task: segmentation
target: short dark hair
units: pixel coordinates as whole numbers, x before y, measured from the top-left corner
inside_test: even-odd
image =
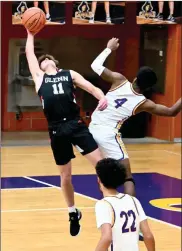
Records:
[[[105,187],[109,189],[116,189],[120,186],[124,184],[126,177],[126,170],[124,166],[124,165],[121,164],[119,160],[117,160],[110,158],[106,158],[99,161],[96,166],[96,172],[101,182],[104,186]]]
[[[47,57],[49,60],[53,60],[55,63],[57,67],[59,65],[59,61],[55,59],[52,55],[46,54],[42,55],[38,58],[39,67],[40,66],[42,61],[44,61]]]
[[[153,69],[147,66],[144,66],[140,68],[137,74],[136,81],[137,86],[138,86],[141,91],[146,91],[144,90],[151,89],[157,82],[157,78],[156,74],[153,70]]]

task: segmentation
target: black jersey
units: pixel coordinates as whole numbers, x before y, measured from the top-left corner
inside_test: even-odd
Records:
[[[80,109],[75,100],[75,88],[72,81],[71,75],[69,70],[61,70],[54,75],[50,75],[44,74],[43,81],[38,93],[41,99],[45,116],[46,116],[48,123],[49,126],[53,125],[65,120],[73,119],[79,117]]]

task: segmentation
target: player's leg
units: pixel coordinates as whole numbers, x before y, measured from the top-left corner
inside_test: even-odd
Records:
[[[80,211],[75,207],[74,194],[74,190],[72,182],[71,166],[71,162],[70,160],[67,164],[58,166],[60,174],[61,180],[61,187],[64,197],[65,200],[68,207],[69,216],[70,226],[70,234],[73,236],[77,236],[80,231],[80,226],[79,222],[81,219],[82,215]]]
[[[106,16],[106,23],[111,24],[110,11],[110,5],[109,1],[105,1],[104,4]]]
[[[174,13],[174,1],[169,1],[169,2],[170,15],[173,15]]]
[[[38,1],[34,1],[34,7],[38,7]]]
[[[94,23],[95,14],[97,6],[97,1],[92,1],[92,5],[91,10],[92,13],[90,18],[89,23]]]
[[[101,152],[97,146],[97,149],[89,153],[84,155],[84,157],[86,157],[93,166],[96,166],[97,162],[104,158],[102,154],[101,153]]]
[[[129,159],[127,152],[121,138],[120,134],[115,132],[112,128],[103,127],[99,126],[94,126],[92,125],[88,127],[98,145],[104,157],[113,158],[121,161],[124,166],[125,166],[126,170],[127,177],[126,181],[124,185],[124,192],[130,195],[135,196],[135,186],[131,171]]]
[[[113,148],[115,149],[115,153],[113,153],[113,157],[114,155],[116,156],[115,158],[119,160],[125,166],[126,172],[126,180],[124,184],[124,193],[128,194],[132,196],[136,196],[134,179],[133,179],[131,171],[130,163],[128,154],[124,144],[122,140],[121,135],[120,133],[115,133],[114,137],[113,139],[112,133],[110,137],[110,142],[114,141],[113,142]],[[107,156],[109,153],[107,149],[107,151]],[[107,147],[108,143],[107,145],[106,143],[106,149]]]
[[[71,166],[71,162],[70,160],[67,164],[63,165],[58,165],[58,167],[61,179],[61,186],[64,197],[65,200],[68,207],[68,211],[70,212],[74,212],[75,211],[74,206],[75,205],[74,198],[74,191],[72,183],[72,175],[71,171],[72,167]]]
[[[157,19],[162,20],[163,20],[163,13],[164,1],[159,1],[158,4],[159,14],[158,12]]]
[[[135,185],[133,177],[131,171],[130,163],[129,158],[125,158],[125,159],[119,161],[125,166],[126,170],[126,177],[127,177],[125,182],[124,185],[124,193],[128,194],[132,196],[136,196],[135,187]]]
[[[173,17],[174,11],[174,1],[169,1],[169,6],[170,14],[167,19],[168,21],[175,22],[175,18]]]
[[[72,184],[71,159],[75,157],[73,151],[72,145],[70,139],[69,141],[69,137],[63,137],[51,134],[51,132],[50,131],[51,145],[55,161],[59,169],[61,181],[61,187],[63,194],[65,200],[68,207],[70,226],[70,233],[72,236],[76,236],[79,232],[80,230],[80,226],[79,221],[81,218],[81,212],[75,207],[74,194],[74,189]]]
[[[47,21],[51,21],[50,13],[49,8],[49,2],[48,1],[44,1],[43,5],[44,3],[44,7],[46,15],[46,19]]]

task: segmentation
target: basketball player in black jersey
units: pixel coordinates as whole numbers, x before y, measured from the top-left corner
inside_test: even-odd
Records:
[[[103,111],[107,106],[107,100],[101,90],[95,87],[78,73],[72,70],[58,70],[58,62],[50,55],[44,55],[37,60],[34,51],[34,35],[27,31],[26,52],[26,56],[31,74],[35,83],[35,88],[41,100],[45,116],[47,120],[49,133],[51,141],[51,146],[55,160],[55,161],[59,168],[61,179],[61,186],[68,208],[70,219],[70,233],[72,236],[76,236],[80,230],[79,220],[81,219],[81,213],[74,205],[74,192],[71,180],[71,161],[75,156],[73,150],[72,145],[76,146],[79,151],[95,166],[98,161],[102,159],[102,156],[95,141],[84,123],[80,117],[80,110],[75,101],[74,90],[75,92],[75,85],[90,93],[99,100],[98,109]]]

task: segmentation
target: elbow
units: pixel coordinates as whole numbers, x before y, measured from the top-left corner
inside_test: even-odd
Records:
[[[171,109],[170,109],[169,113],[169,117],[175,117],[178,113],[178,112]]]
[[[96,65],[95,60],[94,60],[91,65],[92,70],[95,71],[95,69]]]
[[[112,236],[107,236],[103,238],[103,240],[106,246],[107,244],[108,248],[111,244],[112,242]]]
[[[154,240],[154,237],[152,233],[150,232],[151,233],[143,234],[144,240]]]
[[[178,113],[178,111],[175,111],[171,112],[171,117],[175,117]]]

